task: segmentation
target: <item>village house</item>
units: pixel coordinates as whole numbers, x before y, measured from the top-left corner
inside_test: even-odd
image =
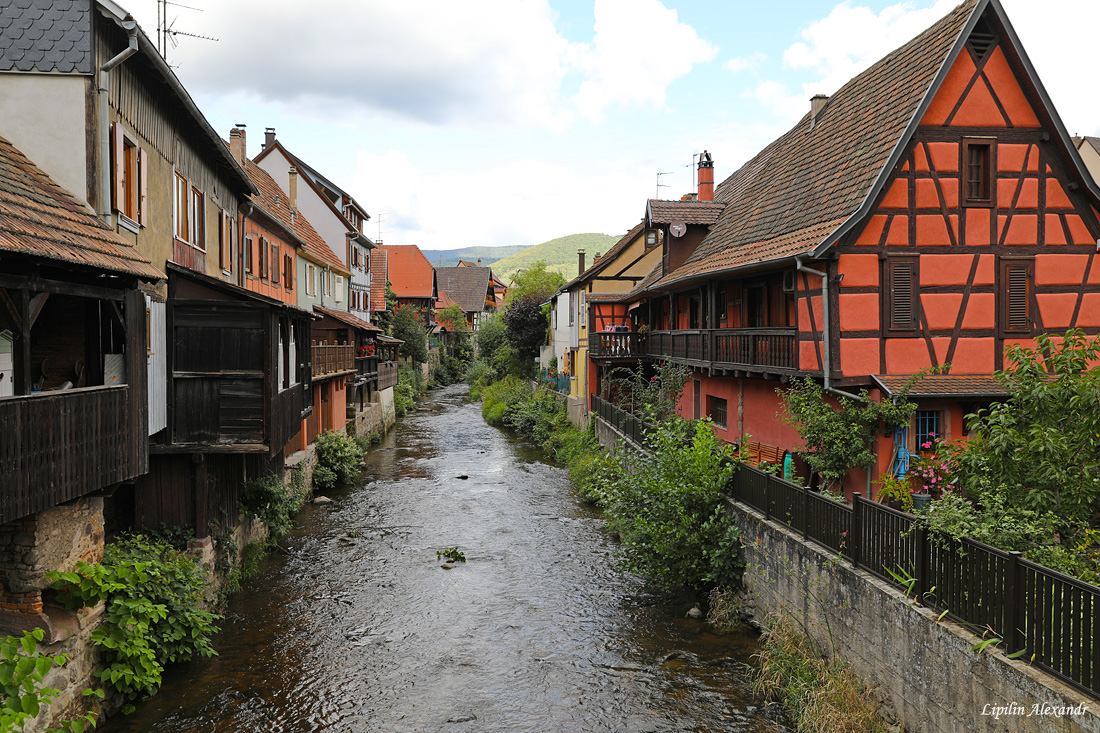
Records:
[[[465,315],[467,324],[471,331],[477,331],[485,312],[495,310],[497,304],[491,269],[486,267],[468,266],[459,265],[455,267],[445,267],[435,268],[438,288],[441,298],[445,294],[452,302],[460,307]]]
[[[933,439],[965,437],[964,415],[1004,393],[992,374],[1004,366],[1004,347],[1076,327],[1095,334],[1100,328],[1100,272],[1095,265],[1100,195],[997,0],[971,0],[843,86],[832,97],[816,96],[801,121],[719,185],[715,192],[716,219],[692,221],[687,203],[650,202],[646,227],[665,243],[661,263],[622,302],[638,316],[619,319],[632,332],[649,331],[634,343],[630,357],[687,364],[694,372],[680,402],[686,417],[711,416],[719,435],[777,460],[801,446],[796,431],[776,416],[783,409],[777,389],[798,376],[818,379],[833,396],[867,389],[872,399],[890,399],[918,369],[939,368],[942,373],[919,380],[909,395],[920,405],[910,428],[878,439],[876,464],[869,473],[853,470],[845,484],[847,491],[865,491],[878,476],[902,469],[903,457]],[[706,199],[701,167],[699,199]]]
[[[418,309],[424,326],[434,328],[436,324],[435,309],[439,294],[435,269],[416,245],[385,245],[379,249],[386,251],[388,276],[391,288],[396,296],[398,305],[408,305]]]

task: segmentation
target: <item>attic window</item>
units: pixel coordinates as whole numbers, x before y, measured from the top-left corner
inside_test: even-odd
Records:
[[[977,62],[981,60],[986,56],[996,43],[996,36],[983,18],[977,23],[968,40],[969,46]]]
[[[962,144],[965,197],[965,206],[991,206],[994,198],[995,141],[986,137],[976,139],[964,139]]]
[[[893,332],[915,332],[917,328],[919,265],[919,258],[892,258],[886,262],[887,304],[887,330]]]
[[[1003,331],[1007,333],[1029,333],[1031,328],[1030,309],[1030,296],[1032,277],[1032,263],[1027,261],[1005,262],[1003,266],[1002,287]]]
[[[657,234],[656,230],[647,230],[645,236],[645,245],[647,248],[655,246],[657,243]]]

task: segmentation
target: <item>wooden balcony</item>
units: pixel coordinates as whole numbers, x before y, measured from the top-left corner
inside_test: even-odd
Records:
[[[792,328],[755,328],[751,329],[726,329],[657,331],[646,334],[628,333],[591,333],[589,340],[590,356],[595,359],[636,359],[645,357],[727,369],[759,369],[767,371],[798,371],[797,330]]]
[[[146,435],[134,439],[135,421],[131,420],[128,407],[129,386],[94,387],[41,393],[0,399],[0,423],[3,427],[0,437],[0,524],[20,518],[137,476],[147,470],[147,453],[135,446],[145,446]]]
[[[395,386],[398,382],[398,364],[395,362],[386,362],[378,364],[378,390],[383,390],[387,388]]]
[[[356,371],[354,347],[350,345],[343,345],[321,344],[313,343],[312,348],[312,375],[314,379],[322,378],[334,375],[352,373]]]

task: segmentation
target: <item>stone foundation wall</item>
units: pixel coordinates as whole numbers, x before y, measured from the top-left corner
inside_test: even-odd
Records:
[[[970,651],[981,639],[969,630],[948,621],[937,622],[937,614],[915,604],[895,588],[844,561],[748,508],[727,502],[743,537],[743,554],[747,567],[743,582],[756,607],[755,621],[764,624],[772,614],[788,613],[801,622],[820,646],[833,649],[873,690],[883,712],[910,732],[967,733],[971,731],[1072,732],[1083,731],[1100,732],[1100,704],[1021,661],[1010,660],[1002,653]],[[1035,704],[1069,707],[1085,706],[1078,714],[1030,715]],[[994,715],[994,706],[1004,706],[1023,713]]]

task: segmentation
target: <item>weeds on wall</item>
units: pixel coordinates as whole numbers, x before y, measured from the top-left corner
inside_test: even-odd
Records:
[[[55,667],[62,667],[69,661],[65,655],[44,655],[39,653],[38,646],[45,636],[41,628],[24,631],[20,638],[8,636],[0,643],[0,731],[23,730],[24,726],[38,716],[43,708],[49,706],[61,691],[44,684],[45,677]],[[96,714],[88,713],[75,719],[66,720],[51,730],[66,733],[83,733],[87,728],[96,726]],[[105,697],[102,690],[85,689],[82,694],[88,696]]]
[[[106,545],[103,561],[99,564],[79,563],[75,572],[48,573],[60,604],[73,610],[105,602],[104,623],[92,632],[92,642],[104,651],[107,665],[97,673],[101,681],[132,701],[154,696],[160,686],[165,665],[171,662],[186,661],[196,655],[209,657],[216,653],[210,642],[220,617],[204,608],[207,582],[197,559],[171,546],[168,542],[140,534],[125,535]]]

